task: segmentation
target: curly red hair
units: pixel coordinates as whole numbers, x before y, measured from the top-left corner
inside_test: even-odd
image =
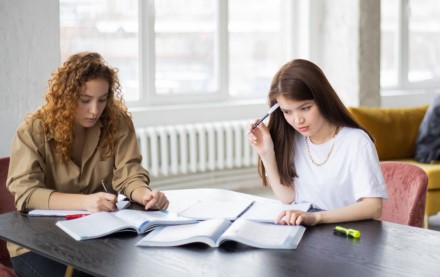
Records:
[[[74,136],[75,113],[79,103],[79,99],[85,88],[85,83],[91,80],[99,79],[103,79],[107,81],[109,85],[109,91],[106,106],[100,118],[104,127],[102,147],[105,149],[105,156],[115,155],[116,132],[118,128],[118,120],[121,115],[131,116],[124,103],[121,88],[117,74],[118,70],[108,66],[103,58],[100,54],[91,52],[80,52],[69,57],[57,71],[52,74],[52,78],[48,81],[49,87],[45,95],[46,102],[32,118],[42,120],[44,128],[55,142],[56,151],[62,161],[65,162],[70,159],[72,151]]]

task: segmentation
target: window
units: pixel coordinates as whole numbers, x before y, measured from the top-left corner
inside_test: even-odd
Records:
[[[291,38],[290,31],[292,23],[287,20],[292,14],[286,1],[261,0],[238,0],[229,1],[229,26],[228,30],[229,38],[229,82],[230,94],[236,96],[266,96],[269,88],[272,77],[282,64],[292,57],[290,40]]]
[[[436,0],[426,0],[422,2],[413,0],[385,0],[381,2],[381,31],[382,35],[381,40],[381,85],[383,89],[403,90],[420,89],[429,89],[438,88],[440,81],[440,22],[438,18],[440,14],[440,7]]]
[[[111,66],[119,69],[119,77],[123,87],[126,101],[135,100],[139,98],[139,78],[138,17],[138,4],[137,0],[97,0],[93,1],[81,0],[62,0],[60,3],[60,30],[61,60],[64,61],[71,55],[80,51],[95,51],[100,53]]]
[[[60,27],[62,60],[79,51],[96,51],[102,54],[111,66],[117,67],[127,102],[132,106],[155,104],[179,104],[187,102],[210,102],[220,100],[265,98],[273,75],[282,64],[293,57],[291,42],[293,38],[292,28],[293,6],[291,0],[263,0],[259,1],[245,0],[236,1],[214,0],[168,0],[150,1],[128,0],[60,0]]]
[[[155,90],[158,95],[171,94],[194,93],[212,93],[217,90],[216,65],[214,49],[216,38],[215,10],[214,1],[201,1],[183,0],[179,1],[167,0],[160,0],[155,3],[155,23],[154,27],[155,49],[155,69],[156,73],[155,84]]]

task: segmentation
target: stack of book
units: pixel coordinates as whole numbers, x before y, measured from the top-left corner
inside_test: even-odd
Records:
[[[295,249],[300,241],[305,231],[305,227],[288,225],[274,224],[275,220],[283,210],[295,210],[308,211],[312,205],[306,203],[283,205],[278,201],[269,199],[245,196],[240,198],[240,193],[234,193],[234,197],[218,197],[218,194],[231,192],[216,191],[216,197],[204,197],[188,202],[185,193],[191,190],[183,190],[179,195],[179,191],[172,191],[168,197],[172,204],[174,200],[178,205],[170,205],[170,209],[166,211],[144,211],[125,209],[114,212],[105,212],[95,213],[72,220],[60,220],[55,224],[77,241],[102,237],[116,232],[131,231],[146,235],[135,245],[139,246],[160,247],[178,246],[193,243],[204,243],[212,247],[217,247],[226,241],[234,241],[258,248],[279,249]],[[195,195],[204,195],[199,192],[195,191]],[[184,206],[185,202],[190,203]]]

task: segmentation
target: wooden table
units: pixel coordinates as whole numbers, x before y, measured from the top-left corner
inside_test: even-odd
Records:
[[[0,237],[4,239],[24,246],[42,255],[98,276],[265,276],[417,276],[440,276],[440,232],[373,220],[348,223],[339,225],[360,230],[362,234],[358,240],[333,234],[334,223],[308,227],[296,250],[269,250],[257,249],[233,242],[228,242],[217,248],[211,248],[202,244],[194,244],[180,247],[162,248],[140,248],[134,244],[143,237],[128,233],[114,234],[105,238],[77,242],[53,224],[59,219],[44,217],[28,217],[17,212],[0,215]]]

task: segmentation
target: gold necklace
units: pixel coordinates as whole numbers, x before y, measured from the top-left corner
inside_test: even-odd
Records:
[[[329,159],[329,158],[331,155],[334,147],[335,139],[336,136],[339,130],[339,127],[336,127],[335,134],[334,134],[332,143],[328,154],[324,161],[323,161],[319,163],[314,160],[311,154],[310,147],[309,148],[308,138],[306,135],[305,140],[305,141],[309,158],[313,164],[317,166],[321,166],[325,164]]]

